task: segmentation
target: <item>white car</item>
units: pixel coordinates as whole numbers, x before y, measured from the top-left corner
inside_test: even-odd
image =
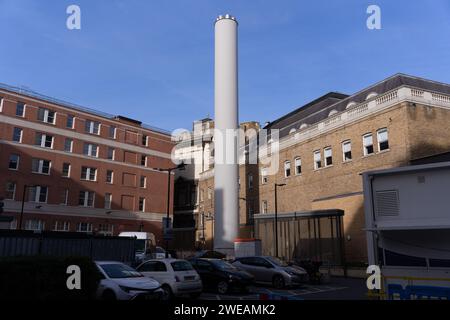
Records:
[[[202,283],[199,275],[188,261],[179,259],[155,259],[146,261],[137,267],[137,270],[144,275],[154,279],[160,283],[161,287],[164,292],[163,296],[163,300],[168,300],[173,297],[186,296],[186,295],[192,298],[196,298],[202,293]]]
[[[160,300],[164,293],[159,283],[155,280],[148,278],[129,266],[120,262],[112,261],[95,261],[96,264],[100,272],[102,278],[97,289],[97,298],[105,300],[133,300],[137,299],[154,300]]]

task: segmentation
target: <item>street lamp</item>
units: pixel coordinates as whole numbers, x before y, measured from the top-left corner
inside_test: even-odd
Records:
[[[181,162],[180,164],[175,167],[169,168],[152,168],[154,169],[163,172],[167,172],[168,174],[168,182],[167,203],[166,224],[166,230],[170,229],[169,228],[170,210],[170,191],[171,175],[172,171],[179,169],[180,170],[184,170],[185,166],[184,162]],[[168,252],[169,244],[169,240],[166,239],[166,249],[165,247],[166,254],[165,254],[167,259],[169,254]]]
[[[274,183],[274,197],[275,215],[274,219],[275,231],[275,256],[278,257],[278,215],[277,196],[277,187],[281,187],[286,185],[285,183],[281,183],[281,184]]]

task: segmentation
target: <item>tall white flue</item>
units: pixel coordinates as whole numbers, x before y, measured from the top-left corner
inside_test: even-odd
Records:
[[[215,156],[215,194],[214,201],[215,205],[214,238],[214,249],[229,255],[234,255],[234,241],[238,234],[239,222],[239,190],[238,141],[236,136],[238,127],[238,72],[237,49],[237,22],[235,18],[227,14],[216,19],[215,26],[215,132],[214,140]]]

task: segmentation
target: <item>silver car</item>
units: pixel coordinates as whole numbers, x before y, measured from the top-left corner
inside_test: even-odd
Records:
[[[307,281],[307,273],[303,268],[290,266],[285,262],[277,258],[268,256],[251,256],[249,257],[242,257],[236,258],[232,264],[238,268],[246,271],[254,276],[256,282],[267,284],[268,283],[272,284],[275,288],[280,288],[297,285]]]

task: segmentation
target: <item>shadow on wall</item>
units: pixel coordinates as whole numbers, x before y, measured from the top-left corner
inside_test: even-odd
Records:
[[[117,184],[122,182],[117,172],[113,186],[106,183],[107,168],[98,168],[98,161],[92,160],[86,160],[69,163],[70,167],[64,167],[65,160],[60,159],[56,153],[35,149],[17,148],[13,145],[0,143],[0,195],[6,199],[14,197],[14,201],[6,200],[5,211],[3,215],[13,216],[15,220],[14,225],[18,224],[24,189],[24,185],[48,187],[46,203],[44,191],[40,200],[37,194],[35,199],[31,199],[33,195],[31,188],[26,188],[22,228],[30,227],[31,220],[40,220],[45,223],[44,230],[54,230],[56,222],[61,229],[65,221],[69,223],[69,231],[77,231],[80,223],[92,223],[92,233],[108,233],[112,231],[115,236],[122,231],[146,231],[154,233],[158,239],[162,235],[157,222],[153,223],[134,218],[131,212],[131,219],[121,220],[114,218],[115,210],[121,210],[121,194],[117,190]],[[94,204],[98,217],[94,218],[80,214],[82,205],[90,200],[86,192],[95,192]],[[49,174],[32,173],[33,159],[47,160],[51,162]],[[88,181],[82,180],[82,166],[97,168],[96,181]],[[19,155],[17,171],[9,169],[11,155]],[[15,192],[8,191],[7,186],[10,182],[15,184]],[[108,193],[112,194],[111,206],[106,205],[109,201],[105,198]],[[34,167],[41,171],[45,169],[41,163],[37,165],[35,160]],[[79,216],[73,216],[66,214],[72,210],[77,211]],[[135,194],[137,188],[127,188],[130,195]],[[138,208],[138,199],[134,197],[134,208]],[[86,206],[86,213],[94,209]],[[63,204],[67,202],[67,207]]]

